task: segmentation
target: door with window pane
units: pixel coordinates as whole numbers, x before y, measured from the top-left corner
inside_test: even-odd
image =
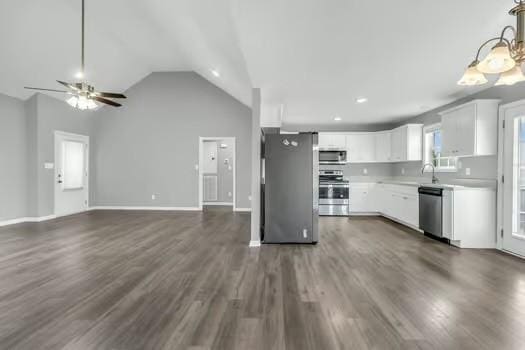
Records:
[[[503,149],[503,167],[504,172],[503,195],[503,220],[504,228],[502,240],[502,248],[515,254],[525,256],[525,102],[522,104],[518,104],[512,107],[502,109],[505,122]]]
[[[55,134],[55,172],[54,177],[55,211],[55,215],[66,215],[84,211],[88,209],[88,186],[89,180],[88,173],[88,160],[89,138],[86,136],[66,133],[57,131]]]

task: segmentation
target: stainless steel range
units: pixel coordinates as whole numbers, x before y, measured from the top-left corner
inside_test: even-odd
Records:
[[[344,178],[342,170],[320,170],[319,175],[319,179],[320,183],[319,188],[319,215],[328,216],[348,216],[350,211],[349,204],[349,181]]]

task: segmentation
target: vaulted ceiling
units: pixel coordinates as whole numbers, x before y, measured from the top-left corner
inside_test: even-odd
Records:
[[[456,83],[482,41],[497,34],[504,25],[513,23],[513,18],[506,14],[514,1],[444,0],[437,1],[285,0],[87,0],[87,79],[103,90],[124,91],[153,71],[194,70],[249,106],[252,87],[261,87],[267,102],[283,105],[284,121],[289,124],[330,124],[336,114],[346,123],[383,123],[413,116],[477,91],[470,88],[457,87]],[[0,93],[26,99],[34,92],[24,90],[23,85],[56,88],[55,79],[74,81],[80,58],[80,0],[19,0],[0,2]],[[359,105],[354,101],[359,97],[368,97],[369,103]],[[213,76],[212,70],[219,72],[221,77]]]

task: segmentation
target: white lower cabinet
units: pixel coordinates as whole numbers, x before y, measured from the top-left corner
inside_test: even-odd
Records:
[[[415,228],[419,228],[419,197],[417,187],[397,185],[368,183],[356,183],[350,185],[350,210],[352,214],[369,213],[381,213],[391,218]]]
[[[371,183],[356,183],[350,185],[350,204],[351,212],[356,213],[370,213],[377,212],[375,205],[374,190],[375,184]]]
[[[451,244],[461,248],[496,248],[496,190],[491,188],[453,188],[445,188],[443,192],[443,237],[450,239]],[[417,186],[377,183],[350,183],[350,212],[355,215],[376,213],[385,216],[415,229],[419,229],[419,195]]]
[[[450,239],[452,245],[462,248],[496,248],[496,191],[492,189],[488,188],[486,189],[477,189],[445,190],[443,193],[443,233],[446,238]]]

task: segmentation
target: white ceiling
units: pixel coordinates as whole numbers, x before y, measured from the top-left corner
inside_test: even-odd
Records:
[[[343,119],[342,123],[354,124],[390,122],[416,115],[477,91],[455,85],[481,41],[498,34],[503,26],[515,20],[506,14],[514,1],[474,0],[402,0],[392,1],[324,0],[87,0],[87,78],[102,90],[124,91],[152,71],[194,70],[245,103],[250,105],[251,87],[261,87],[267,102],[284,106],[284,121],[288,124],[333,124],[335,114]],[[80,0],[19,0],[0,2],[0,92],[25,99],[33,93],[23,89],[24,85],[57,88],[53,81],[60,79],[71,81],[79,65]],[[366,96],[370,102],[361,105],[355,104],[355,98]],[[217,69],[222,76],[216,79],[209,70]]]

